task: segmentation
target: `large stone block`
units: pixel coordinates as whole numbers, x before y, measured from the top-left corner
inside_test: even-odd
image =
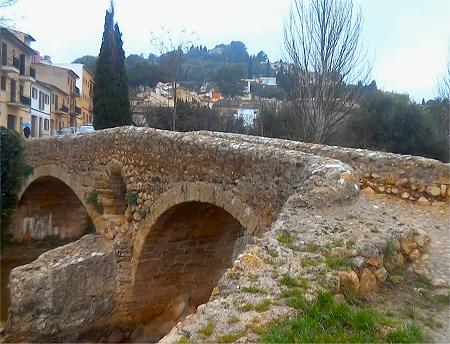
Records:
[[[7,330],[13,341],[38,341],[43,338],[58,338],[72,335],[79,333],[103,322],[107,321],[116,305],[116,280],[117,276],[116,257],[110,242],[100,236],[92,235],[87,235],[77,241],[44,253],[32,263],[13,269],[10,276],[9,286],[11,293],[11,305],[9,311],[9,322]]]

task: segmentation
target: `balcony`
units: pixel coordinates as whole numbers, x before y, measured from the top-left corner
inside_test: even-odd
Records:
[[[19,78],[22,80],[26,81],[35,82],[36,80],[36,70],[30,67],[29,70],[29,74],[27,74],[25,70],[25,65],[24,67],[20,69],[20,74]]]
[[[31,105],[31,98],[21,95],[20,96],[20,103],[28,107],[32,106]]]
[[[1,67],[2,71],[6,72],[7,73],[14,73],[19,74],[20,72],[20,63],[18,58],[14,57],[13,56],[12,63],[13,64],[8,64],[8,61],[6,57],[2,56],[2,65]]]
[[[69,110],[67,106],[65,105],[61,105],[59,108],[56,106],[54,111],[56,114],[63,115],[67,115],[69,112]]]
[[[26,109],[30,107],[31,105],[31,99],[28,97],[21,95],[20,95],[16,92],[14,92],[10,94],[10,96],[7,105],[12,107]]]
[[[75,105],[75,112],[77,115],[81,115],[81,108],[80,107],[76,107]]]

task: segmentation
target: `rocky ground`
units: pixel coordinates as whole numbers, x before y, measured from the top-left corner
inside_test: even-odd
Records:
[[[283,296],[293,285],[301,290],[307,299],[313,299],[319,290],[333,290],[340,301],[352,298],[352,302],[375,308],[401,322],[417,322],[423,329],[427,342],[450,342],[449,327],[449,231],[449,205],[424,206],[389,196],[363,193],[356,203],[315,210],[290,211],[289,203],[295,205],[295,199],[290,200],[284,210],[284,214],[263,238],[245,250],[226,273],[207,304],[199,306],[197,312],[176,325],[162,341],[166,343],[181,342],[258,342],[261,334],[269,325],[281,318],[294,315],[295,310],[287,305]]]

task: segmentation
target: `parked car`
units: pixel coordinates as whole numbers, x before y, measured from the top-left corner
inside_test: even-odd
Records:
[[[95,131],[94,127],[91,125],[84,125],[80,127],[78,127],[76,133],[79,134],[84,134],[89,133]]]
[[[66,136],[71,135],[76,133],[76,132],[75,128],[71,127],[64,127],[66,128],[61,128],[58,133],[59,136]]]

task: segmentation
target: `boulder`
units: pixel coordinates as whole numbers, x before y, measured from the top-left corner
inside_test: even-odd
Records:
[[[423,197],[420,197],[417,201],[418,204],[422,206],[426,206],[430,205],[430,203],[427,198]]]
[[[440,196],[441,194],[441,188],[436,186],[437,185],[431,185],[426,188],[426,193],[434,197]]]
[[[368,259],[367,263],[370,265],[374,266],[378,266],[382,264],[383,260],[381,256],[379,255],[375,255]]]
[[[370,270],[366,268],[362,271],[360,279],[360,293],[363,293],[361,294],[372,292],[377,289],[377,279],[374,273]]]
[[[378,281],[379,282],[381,283],[385,281],[387,277],[387,270],[383,267],[382,267],[377,270],[376,269],[375,273],[374,273]]]
[[[358,276],[355,271],[352,270],[348,272],[346,271],[339,271],[338,274],[339,279],[340,283],[340,289],[344,291],[360,292],[359,291],[360,285]]]

